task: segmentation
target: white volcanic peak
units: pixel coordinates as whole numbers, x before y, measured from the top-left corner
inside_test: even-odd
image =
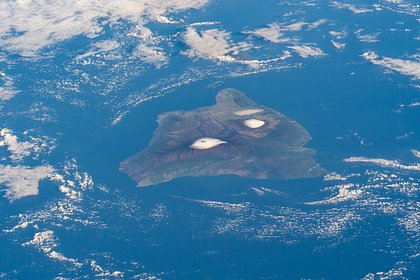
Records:
[[[411,76],[416,80],[420,80],[420,61],[419,56],[412,56],[412,60],[405,60],[396,58],[384,57],[380,57],[374,51],[369,51],[362,54],[363,58],[372,63],[386,68],[400,73],[401,74]]]
[[[89,37],[94,37],[101,33],[104,25],[110,23],[115,23],[121,20],[125,20],[139,26],[144,26],[148,21],[155,20],[161,21],[168,13],[175,13],[189,9],[195,9],[200,8],[207,4],[209,0],[158,0],[154,1],[140,0],[123,0],[119,1],[103,0],[76,0],[60,1],[38,0],[18,1],[13,0],[9,1],[0,1],[0,36],[2,36],[0,47],[27,56],[35,56],[40,49],[77,36],[82,35]]]
[[[300,56],[303,58],[314,57],[316,58],[325,56],[326,55],[320,48],[309,45],[296,45],[287,47],[293,50]]]
[[[240,43],[234,43],[231,39],[231,34],[225,30],[214,29],[198,31],[192,27],[187,27],[183,37],[185,44],[190,48],[182,53],[192,58],[196,57],[206,59],[214,59],[229,62],[233,62],[237,60],[232,56],[239,54],[239,52],[248,50],[251,46],[247,43],[242,42]]]
[[[35,167],[21,166],[0,165],[0,185],[7,187],[4,189],[5,195],[8,199],[13,200],[22,198],[26,196],[37,195],[39,191],[38,189],[40,180],[49,178],[53,177],[55,172],[54,168],[48,165]]]
[[[191,148],[200,150],[209,149],[228,142],[224,141],[215,138],[205,137],[203,138],[200,138],[195,141],[190,146]]]
[[[415,171],[420,171],[420,164],[416,163],[415,164],[407,165],[403,164],[396,160],[389,160],[381,158],[377,158],[357,157],[350,157],[343,160],[344,162],[353,163],[369,163],[377,165],[382,167],[406,170]]]
[[[247,127],[255,129],[256,128],[262,127],[265,123],[264,121],[256,119],[247,119],[249,120],[245,120],[244,123]]]
[[[246,116],[251,115],[262,112],[264,110],[262,109],[244,109],[246,110],[242,110],[234,112],[235,115],[238,116]]]

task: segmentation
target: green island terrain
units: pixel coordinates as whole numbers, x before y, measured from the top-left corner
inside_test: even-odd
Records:
[[[216,104],[210,107],[204,107],[189,111],[177,111],[164,113],[158,116],[158,126],[147,148],[128,158],[120,163],[120,170],[128,175],[142,187],[163,183],[179,177],[192,176],[225,175],[230,174],[248,178],[263,179],[293,179],[315,177],[323,175],[326,171],[314,160],[315,150],[303,146],[312,138],[307,130],[295,121],[272,109],[257,104],[242,93],[234,89],[224,89],[216,95]]]

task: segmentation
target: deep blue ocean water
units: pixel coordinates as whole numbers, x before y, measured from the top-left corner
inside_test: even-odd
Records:
[[[370,273],[402,268],[407,279],[416,279],[420,276],[418,252],[418,220],[412,232],[404,230],[399,219],[418,219],[418,172],[387,169],[379,166],[347,163],[342,160],[354,156],[373,158],[397,159],[403,163],[419,162],[409,150],[419,148],[418,126],[420,117],[418,107],[408,107],[410,103],[418,102],[418,88],[413,87],[413,78],[396,73],[384,74],[384,69],[365,60],[360,54],[372,50],[384,56],[397,57],[418,52],[418,41],[413,41],[411,32],[387,32],[399,21],[404,21],[404,28],[418,30],[418,20],[401,13],[385,11],[379,17],[374,13],[361,16],[347,11],[324,7],[321,0],[321,8],[295,14],[295,20],[314,21],[326,17],[335,24],[324,25],[312,32],[299,33],[300,40],[314,43],[329,55],[320,58],[303,59],[295,55],[290,60],[290,69],[264,72],[231,78],[226,74],[237,69],[219,62],[198,59],[194,62],[179,53],[187,47],[177,39],[166,51],[173,53],[170,65],[158,69],[137,61],[118,67],[108,60],[103,67],[84,68],[73,63],[73,55],[86,47],[88,39],[81,36],[52,47],[52,52],[65,54],[38,61],[23,60],[18,56],[10,54],[7,59],[14,62],[8,73],[16,77],[15,87],[23,90],[3,107],[2,126],[11,128],[15,131],[37,130],[48,136],[58,138],[59,143],[53,152],[38,159],[29,159],[24,163],[32,167],[45,162],[60,170],[66,160],[76,159],[78,168],[87,172],[95,180],[95,186],[83,192],[83,198],[67,220],[53,206],[66,198],[54,183],[44,179],[40,184],[40,194],[10,202],[5,198],[0,198],[0,213],[3,232],[0,237],[0,279],[52,279],[59,276],[70,278],[109,278],[92,268],[91,261],[95,261],[107,270],[124,272],[124,278],[148,279],[151,275],[164,279],[361,279]],[[318,178],[286,181],[270,180],[252,180],[231,176],[181,178],[149,188],[137,188],[136,183],[117,170],[121,161],[146,147],[157,125],[156,120],[160,113],[177,110],[187,110],[213,105],[216,93],[223,88],[236,88],[258,103],[281,112],[299,123],[311,133],[312,139],[306,146],[317,150],[316,159],[326,170],[345,175],[360,174],[345,181],[364,191],[360,198],[336,204],[308,205],[309,201],[319,201],[335,195],[341,182],[331,182]],[[199,11],[180,14],[191,22],[220,21],[224,29],[232,31],[232,39],[238,42],[247,38],[240,30],[259,28],[274,21],[285,22],[289,19],[282,15],[291,9],[272,0],[256,6],[254,1],[228,1],[214,4]],[[168,85],[183,80],[178,74],[195,72],[208,73],[173,90],[162,91],[162,95],[135,106],[115,127],[109,124],[115,112],[133,93],[150,92],[144,89],[158,82]],[[34,234],[45,229],[53,229],[57,240],[57,251],[82,263],[78,266],[50,259],[42,249],[20,245],[34,238]],[[345,30],[349,33],[361,28],[368,33],[381,31],[379,42],[368,45],[349,35],[345,51],[336,51],[326,36],[328,30]],[[261,39],[254,39],[262,44],[264,51],[254,49],[241,55],[243,59],[272,57],[288,49],[282,46],[269,46]],[[4,232],[18,223],[21,213],[38,213],[30,219],[38,226],[8,234]],[[60,81],[82,81],[80,67],[88,74],[103,79],[95,83],[80,83],[80,93],[67,88]],[[38,100],[46,108],[55,121],[41,122],[28,113]],[[163,36],[174,36],[186,27],[150,23],[154,30]],[[123,24],[117,28],[107,26],[101,39],[111,38],[131,28]],[[387,185],[407,183],[412,189],[409,195]],[[272,190],[259,195],[255,188]],[[118,81],[112,78],[125,76],[132,77]],[[389,279],[404,279],[395,274]],[[89,220],[92,224],[83,224],[82,220]],[[133,48],[130,41],[124,47]]]

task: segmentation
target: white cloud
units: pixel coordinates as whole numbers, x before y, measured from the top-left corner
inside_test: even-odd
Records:
[[[68,39],[81,35],[89,37],[95,37],[101,32],[104,25],[122,20],[126,20],[141,27],[150,20],[162,21],[168,13],[174,13],[193,8],[199,8],[207,4],[209,0],[158,0],[154,1],[140,0],[122,0],[118,1],[106,0],[70,0],[66,1],[32,0],[25,1],[11,0],[9,1],[0,1],[0,35],[2,39],[0,43],[0,48],[19,53],[24,56],[36,56],[37,52],[43,48]]]
[[[336,49],[344,49],[346,45],[345,43],[337,41],[340,40],[341,40],[347,37],[347,32],[345,31],[335,31],[333,30],[328,32],[331,36],[333,38],[331,41],[331,42]]]
[[[337,173],[333,172],[333,173],[326,174],[323,179],[325,181],[334,181],[336,180],[343,181],[347,180],[347,177],[341,175]]]
[[[196,22],[189,25],[190,26],[200,26],[213,25],[220,24],[220,22],[218,21],[205,21],[203,22]]]
[[[48,179],[58,185],[59,190],[68,198],[71,200],[78,201],[82,198],[83,192],[89,189],[92,189],[95,184],[92,177],[86,172],[81,172],[78,167],[77,163],[74,159],[66,162],[63,169],[59,173],[56,169],[49,165],[44,165],[35,167],[23,166],[0,165],[0,186],[2,186],[5,193],[5,197],[12,201],[18,199],[28,196],[38,194],[39,180]]]
[[[5,101],[9,100],[14,97],[14,96],[18,94],[18,91],[13,89],[9,88],[0,87],[0,101]]]
[[[251,46],[246,43],[233,43],[231,39],[230,33],[223,30],[214,29],[199,31],[192,27],[188,27],[184,34],[184,42],[190,48],[182,53],[192,58],[196,57],[199,58],[232,62],[237,60],[233,57],[238,54],[239,52],[248,50]]]
[[[275,23],[273,23],[268,25],[268,27],[252,30],[254,31],[246,31],[243,33],[247,34],[251,34],[257,37],[259,37],[271,42],[276,43],[282,43],[290,41],[290,39],[284,37],[284,33],[281,29],[279,25]]]
[[[94,43],[89,51],[83,54],[76,57],[76,59],[82,59],[90,56],[107,53],[111,53],[111,55],[115,57],[119,57],[119,55],[115,53],[112,53],[114,51],[119,48],[121,47],[120,43],[114,40],[103,40],[105,41],[101,41]]]
[[[284,60],[290,57],[291,55],[289,51],[283,51],[281,55],[277,57],[263,60],[253,59],[242,59],[238,58],[239,54],[248,50],[253,47],[251,44],[244,42],[235,43],[231,38],[231,34],[227,31],[216,29],[204,30],[200,32],[192,27],[187,27],[183,37],[185,43],[189,48],[181,53],[191,58],[197,58],[227,62],[233,62],[243,64],[255,69],[261,69],[270,64]]]
[[[347,44],[339,42],[332,40],[331,41],[331,42],[335,48],[340,49],[344,49],[346,45]]]
[[[14,88],[14,86],[12,78],[8,77],[5,73],[1,72],[0,73],[0,102],[3,101],[7,101],[14,97],[15,95],[19,93],[19,91]]]
[[[326,24],[329,21],[326,19],[321,19],[319,20],[318,20],[314,22],[308,24],[309,29],[315,29],[321,26],[322,25]]]
[[[401,74],[411,76],[416,80],[420,80],[420,60],[418,56],[413,56],[413,60],[408,60],[398,59],[387,57],[379,57],[374,51],[370,51],[363,54],[362,53],[362,57],[374,64],[379,65],[386,68],[400,73]]]
[[[414,171],[420,171],[420,164],[415,164],[407,165],[403,164],[396,160],[390,160],[379,158],[356,157],[355,157],[351,157],[344,159],[344,162],[353,163],[371,163],[382,167],[389,168],[400,169]]]
[[[308,45],[302,45],[300,46],[296,45],[287,47],[293,50],[300,56],[303,58],[314,57],[316,58],[325,56],[326,55],[320,48]]]
[[[335,1],[333,1],[332,4],[335,7],[339,9],[347,9],[356,14],[366,13],[371,12],[375,11],[374,10],[365,6],[356,5],[352,4],[342,3]]]
[[[357,37],[361,42],[374,43],[379,41],[377,37],[378,37],[379,34],[377,33],[367,34],[363,34],[361,33],[365,30],[362,29],[360,29],[356,31],[355,34]]]
[[[328,33],[335,39],[343,39],[347,37],[347,32],[345,31],[329,31]]]
[[[30,130],[23,132],[20,136],[31,141],[19,141],[19,137],[15,135],[13,131],[7,128],[2,128],[0,131],[0,147],[5,147],[9,154],[9,156],[0,158],[0,161],[5,161],[3,160],[9,159],[15,162],[19,162],[30,156],[32,159],[36,159],[42,154],[47,154],[56,148],[56,144],[55,139],[44,136],[39,136],[35,137],[30,135]]]
[[[132,57],[138,58],[147,63],[153,64],[158,68],[162,67],[168,63],[168,59],[165,54],[161,48],[156,46],[143,44],[139,44],[133,52]]]
[[[363,35],[360,35],[356,37],[362,42],[372,43],[379,42],[378,37],[377,39],[377,34],[367,34]]]
[[[14,161],[19,161],[26,157],[30,155],[32,150],[36,148],[35,144],[28,142],[19,142],[17,136],[12,133],[14,132],[6,128],[4,128],[0,130],[0,147],[3,146],[7,147],[7,149],[11,154],[10,158]]]
[[[73,258],[69,258],[58,252],[54,250],[58,246],[57,241],[54,235],[54,231],[50,230],[45,230],[47,231],[39,232],[35,233],[33,239],[29,241],[22,244],[22,246],[33,246],[45,254],[45,255],[54,260],[64,262],[68,262],[78,267],[82,265]]]
[[[415,157],[420,159],[420,151],[413,149],[411,151],[412,153]]]
[[[124,272],[118,271],[110,271],[106,269],[105,269],[101,266],[94,260],[93,259],[90,263],[90,265],[92,269],[96,274],[95,276],[97,277],[104,278],[123,278],[124,276]]]
[[[311,205],[334,204],[344,202],[350,200],[357,199],[362,193],[363,192],[359,189],[355,189],[356,185],[349,183],[351,184],[344,184],[335,186],[332,188],[328,188],[331,189],[336,189],[339,191],[336,195],[329,198],[323,200],[310,202],[307,202],[304,204]]]
[[[301,31],[305,26],[310,30],[315,29],[327,22],[324,18],[319,20],[311,23],[303,22],[304,21],[297,22],[287,25],[281,25],[277,23],[272,23],[267,25],[267,27],[257,29],[243,32],[244,34],[248,34],[265,39],[266,40],[275,43],[283,43],[288,42],[292,40],[291,38],[285,37],[285,32],[294,32]]]
[[[39,181],[43,179],[49,178],[53,176],[55,169],[48,165],[44,166],[32,167],[22,166],[18,166],[0,165],[0,184],[7,187],[4,191],[7,198],[11,200],[22,198],[26,196],[37,195],[38,191]]]
[[[298,31],[302,30],[303,27],[307,25],[307,23],[305,22],[297,22],[285,26],[281,26],[280,29],[283,31]]]

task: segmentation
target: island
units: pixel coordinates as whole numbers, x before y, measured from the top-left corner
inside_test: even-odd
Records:
[[[158,116],[158,126],[147,148],[126,159],[120,163],[120,170],[137,182],[138,186],[144,187],[170,181],[178,177],[193,176],[237,175],[246,178],[263,179],[292,179],[316,177],[325,174],[325,170],[314,160],[315,150],[304,146],[312,138],[307,130],[299,124],[279,112],[267,107],[257,104],[240,91],[233,89],[223,89],[216,95],[216,104],[210,107],[204,107],[189,111],[176,111],[164,113]]]

